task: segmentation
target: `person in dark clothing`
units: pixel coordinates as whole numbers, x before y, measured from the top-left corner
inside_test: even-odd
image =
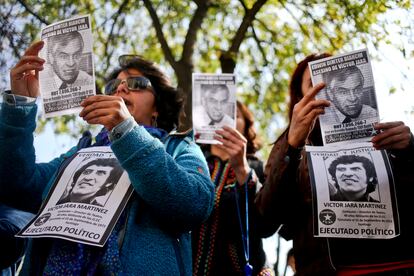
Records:
[[[265,269],[265,256],[262,246],[262,242],[256,230],[255,216],[253,206],[253,202],[256,191],[260,186],[263,179],[263,164],[254,154],[260,147],[253,125],[254,119],[252,113],[238,100],[237,105],[237,130],[226,127],[217,131],[216,139],[222,143],[222,145],[203,146],[203,151],[206,157],[212,180],[215,185],[215,201],[213,211],[208,220],[192,233],[193,261],[193,275],[245,275],[245,266],[247,261],[253,268],[253,275],[270,275],[270,271]],[[247,253],[248,259],[246,261],[246,243],[243,243],[243,236],[246,237],[246,197],[248,205],[249,231],[248,235],[250,249]]]
[[[0,243],[1,247],[0,254],[0,275],[5,276],[16,275],[17,268],[26,248],[26,239],[18,238],[14,236],[34,217],[34,214],[15,209],[0,203]]]
[[[379,150],[386,150],[393,170],[400,225],[400,235],[392,239],[366,239],[322,238],[313,236],[312,195],[306,155],[303,148],[304,145],[323,146],[318,117],[324,113],[324,108],[330,105],[329,101],[315,99],[315,95],[323,88],[325,84],[319,84],[313,87],[311,82],[308,62],[330,56],[326,54],[309,56],[299,63],[292,76],[290,87],[289,118],[290,122],[286,131],[278,138],[273,147],[265,168],[266,179],[262,188],[256,196],[255,205],[260,215],[261,233],[264,237],[273,234],[282,224],[290,233],[284,235],[292,237],[297,270],[296,275],[362,275],[387,272],[391,275],[414,275],[414,252],[411,248],[414,244],[414,224],[412,220],[412,195],[414,191],[414,139],[410,129],[401,122],[377,123],[374,127],[378,133],[371,140],[375,148]]]

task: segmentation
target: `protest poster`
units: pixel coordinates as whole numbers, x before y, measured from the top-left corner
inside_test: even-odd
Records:
[[[314,237],[349,238],[384,239],[390,239],[399,235],[400,229],[393,174],[386,152],[373,149],[371,143],[352,143],[340,148],[333,146],[316,147],[312,146],[306,146],[312,193],[314,232]]]
[[[46,118],[55,116],[79,113],[81,110],[80,104],[82,100],[89,96],[96,94],[95,83],[95,77],[92,53],[92,46],[93,42],[91,28],[91,20],[89,15],[87,15],[56,22],[41,29],[41,39],[45,44],[39,55],[46,60],[43,70],[39,72],[39,87],[43,102],[44,117]]]
[[[194,73],[192,76],[193,91],[192,98],[192,110],[193,126],[196,143],[215,144],[220,143],[214,139],[215,131],[222,128],[224,126],[228,126],[232,128],[236,128],[236,97],[235,74],[218,74]]]
[[[310,62],[309,66],[312,83],[314,86],[319,83],[324,82],[326,86],[316,95],[316,99],[324,99],[330,101],[331,105],[325,108],[325,113],[319,116],[323,141],[324,145],[331,144],[347,143],[348,141],[357,142],[369,141],[376,133],[372,126],[379,121],[379,116],[373,76],[371,66],[367,49],[363,49]]]
[[[93,147],[80,150],[62,166],[52,187],[39,212],[32,221],[17,234],[18,237],[30,237],[35,238],[46,237],[59,238],[86,244],[103,247],[133,192],[133,188],[127,174],[120,165],[109,146]]]

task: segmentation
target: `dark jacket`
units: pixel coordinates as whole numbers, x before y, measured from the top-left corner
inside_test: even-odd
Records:
[[[1,247],[0,254],[0,275],[15,275],[17,266],[20,260],[24,253],[26,246],[26,240],[22,238],[18,238],[13,235],[17,234],[34,216],[34,215],[30,213],[22,211],[12,208],[0,203],[0,243]]]
[[[317,238],[313,237],[312,196],[306,154],[288,146],[287,137],[288,129],[279,138],[274,145],[265,168],[266,180],[261,191],[257,194],[255,202],[257,208],[261,215],[262,220],[261,229],[263,237],[273,234],[283,224],[284,235],[293,239],[293,246],[296,263],[297,275],[334,275],[336,270],[342,266],[364,264],[378,264],[388,262],[408,260],[414,260],[414,234],[414,224],[412,218],[412,196],[414,192],[414,143],[407,149],[403,151],[392,151],[388,152],[394,176],[401,229],[401,235],[393,239],[383,240],[324,238]],[[319,129],[315,129],[309,138],[308,143],[317,146],[322,145]]]
[[[211,155],[209,152],[205,152],[206,157],[213,183],[216,185],[215,194],[215,201],[213,211],[208,220],[201,225],[198,229],[192,232],[193,250],[193,275],[201,275],[205,276],[212,275],[244,275],[245,258],[243,249],[242,238],[237,211],[235,192],[237,188],[239,209],[244,231],[245,231],[245,186],[238,183],[234,171],[230,166],[229,161],[222,161],[219,157]],[[260,179],[263,179],[263,163],[253,156],[247,158],[251,168],[253,168],[257,175],[248,180],[249,223],[250,253],[250,263],[253,267],[253,275],[258,275],[265,265],[265,254],[262,247],[262,241],[256,230],[256,225],[253,204],[257,185],[261,186]]]

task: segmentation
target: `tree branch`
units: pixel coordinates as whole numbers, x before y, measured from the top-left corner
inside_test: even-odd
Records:
[[[197,33],[201,27],[203,21],[211,4],[210,0],[206,0],[202,1],[194,1],[198,6],[191,20],[185,39],[183,46],[182,56],[180,62],[187,64],[192,64],[191,59],[193,55],[194,51],[194,46],[196,42]]]
[[[296,22],[300,28],[302,32],[306,37],[310,38],[309,32],[308,31],[302,24],[299,20],[289,8],[289,7],[286,6],[285,3],[281,2],[281,4],[283,7],[291,16]]]
[[[246,11],[241,24],[234,37],[232,41],[232,45],[230,47],[228,51],[233,53],[238,52],[240,46],[244,39],[249,26],[250,26],[255,18],[256,15],[261,8],[267,1],[268,0],[259,0],[255,2],[251,9],[247,9],[247,8],[243,0],[239,0],[242,4]]]
[[[31,14],[37,19],[41,22],[46,25],[47,25],[51,24],[46,20],[38,15],[38,14],[31,10],[23,0],[17,0],[26,10],[27,11]]]
[[[111,17],[113,17],[113,23],[110,30],[108,37],[105,43],[104,44],[104,56],[106,56],[106,68],[109,68],[110,64],[110,60],[112,56],[112,52],[110,55],[108,51],[109,45],[113,38],[113,35],[116,23],[117,23],[118,19],[122,13],[123,10],[126,6],[128,4],[129,0],[124,0],[117,10]]]
[[[261,42],[262,42],[258,37],[255,30],[253,25],[251,26],[252,30],[253,37],[256,42],[260,52],[263,58],[264,62],[264,66],[267,67],[269,63],[267,60],[264,48],[262,47]]]
[[[150,0],[143,0],[145,6],[150,15],[151,18],[156,32],[156,35],[161,46],[161,48],[164,54],[166,59],[174,69],[175,70],[176,70],[177,62],[176,62],[174,57],[168,44],[163,33],[161,24],[155,10],[152,5]]]
[[[297,6],[296,6],[300,11],[311,19],[313,23],[312,25],[320,29],[322,33],[326,34],[326,33],[323,29],[318,19],[317,21],[310,12],[306,9],[302,9],[301,7]],[[326,37],[331,45],[333,49],[336,49],[335,45],[332,39],[329,35],[326,35]],[[301,29],[303,28],[300,25]]]
[[[236,55],[239,50],[241,44],[245,38],[248,28],[252,23],[256,15],[261,8],[266,2],[268,0],[259,0],[254,3],[251,9],[248,9],[246,5],[243,0],[239,0],[241,4],[245,10],[245,14],[239,27],[235,35],[232,40],[232,43],[228,50],[224,52],[220,55],[220,61],[223,73],[228,72],[233,72],[236,64]]]
[[[13,6],[11,6],[8,12],[0,17],[0,38],[5,38],[10,41],[10,46],[12,50],[14,55],[19,59],[21,58],[21,54],[20,52],[23,44],[27,43],[25,39],[22,34],[22,33],[16,31],[13,22],[9,22],[8,20],[11,16],[13,10]]]

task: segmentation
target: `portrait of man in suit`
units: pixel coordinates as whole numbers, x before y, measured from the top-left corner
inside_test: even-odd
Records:
[[[364,103],[363,100],[364,93],[368,93],[370,89],[368,88],[364,88],[364,77],[358,66],[351,66],[340,70],[329,72],[325,74],[324,79],[326,86],[328,100],[332,102],[331,106],[325,109],[325,116],[330,120],[334,119],[336,124],[345,123],[374,118],[379,115],[377,110],[371,106]]]
[[[64,89],[71,87],[89,85],[93,84],[93,77],[85,71],[81,70],[81,62],[83,57],[84,43],[82,36],[78,31],[73,31],[71,32],[65,33],[47,38],[47,59],[48,63],[46,65],[44,74],[49,77],[53,77],[54,79],[53,87],[50,88],[51,90]]]

